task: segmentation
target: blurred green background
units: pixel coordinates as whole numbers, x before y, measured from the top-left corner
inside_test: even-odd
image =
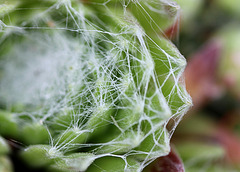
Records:
[[[176,0],[181,7],[180,16],[175,27],[168,30],[167,35],[175,44],[186,58],[188,63],[185,73],[186,85],[188,91],[192,97],[194,106],[184,117],[177,128],[173,136],[172,142],[179,156],[183,161],[186,171],[196,172],[201,171],[217,172],[222,171],[230,172],[231,171],[240,171],[240,0]]]

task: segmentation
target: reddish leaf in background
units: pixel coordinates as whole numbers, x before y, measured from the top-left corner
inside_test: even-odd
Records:
[[[226,152],[226,158],[231,162],[229,163],[235,164],[239,166],[240,166],[240,138],[239,138],[231,132],[233,131],[227,129],[226,127],[220,126],[216,133],[215,137],[224,148]]]
[[[184,172],[184,166],[181,160],[174,150],[172,149],[170,153],[166,156],[158,158],[151,166],[150,164],[150,170],[147,171],[152,172]]]
[[[239,109],[234,109],[229,111],[223,116],[219,122],[219,125],[224,128],[228,128],[226,129],[233,131],[233,133],[238,131],[237,130],[237,129],[239,130],[239,135],[240,134],[240,130],[238,128],[239,125],[240,127],[240,107],[237,108]],[[236,131],[234,131],[235,129]]]
[[[186,87],[192,97],[194,106],[198,108],[203,105],[209,100],[219,96],[221,92],[221,88],[220,87],[217,83],[216,74],[216,72],[220,58],[221,50],[222,49],[220,44],[216,41],[212,41],[207,44],[199,51],[192,56],[189,61],[185,71]]]

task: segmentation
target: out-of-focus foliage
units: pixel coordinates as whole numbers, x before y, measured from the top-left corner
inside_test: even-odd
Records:
[[[173,138],[173,142],[178,152],[184,163],[186,172],[195,172],[202,171],[217,172],[226,171],[228,172],[240,170],[240,75],[240,0],[200,0],[196,1],[186,0],[180,0],[179,2],[182,7],[182,12],[178,32],[173,40],[188,60],[188,65],[185,73],[187,89],[192,97],[194,105],[191,111],[188,113],[180,124]]]

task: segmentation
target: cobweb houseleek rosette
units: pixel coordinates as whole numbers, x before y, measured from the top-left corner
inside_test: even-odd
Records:
[[[0,114],[1,121],[0,130],[1,135],[22,142],[26,147],[22,148],[19,156],[30,166],[37,168],[43,168],[50,171],[140,171],[148,164],[156,158],[167,154],[170,150],[169,141],[179,119],[187,110],[191,104],[191,100],[184,87],[181,83],[181,76],[186,64],[185,60],[175,47],[166,39],[158,35],[161,29],[157,30],[163,23],[156,23],[156,17],[164,15],[164,6],[168,5],[168,9],[176,10],[171,2],[153,1],[146,2],[124,1],[106,1],[102,2],[88,1],[65,1],[20,1],[11,8],[1,11],[2,24],[1,41],[1,72],[0,94],[2,110]],[[144,5],[147,10],[142,15],[146,15],[157,25],[152,28],[147,27],[136,17],[138,9],[142,9]],[[176,123],[173,128],[168,131],[166,125],[170,119],[175,119]],[[157,3],[159,11],[150,12]],[[12,5],[9,1],[6,5]]]

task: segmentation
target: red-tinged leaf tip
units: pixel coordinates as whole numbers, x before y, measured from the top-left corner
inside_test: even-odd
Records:
[[[218,96],[221,92],[221,89],[219,84],[217,83],[216,78],[217,68],[219,64],[222,47],[220,43],[216,41],[212,41],[207,44],[199,51],[191,57],[190,61],[189,61],[185,71],[186,82],[186,86],[192,97],[195,107],[198,107],[203,105],[206,101]]]
[[[180,158],[173,149],[172,149],[170,153],[166,156],[161,157],[156,160],[151,166],[150,170],[148,171],[153,172],[184,172],[184,166],[182,160]]]
[[[174,24],[167,29],[165,30],[164,35],[165,36],[169,39],[174,39],[178,34],[180,22],[180,18],[176,20]]]

